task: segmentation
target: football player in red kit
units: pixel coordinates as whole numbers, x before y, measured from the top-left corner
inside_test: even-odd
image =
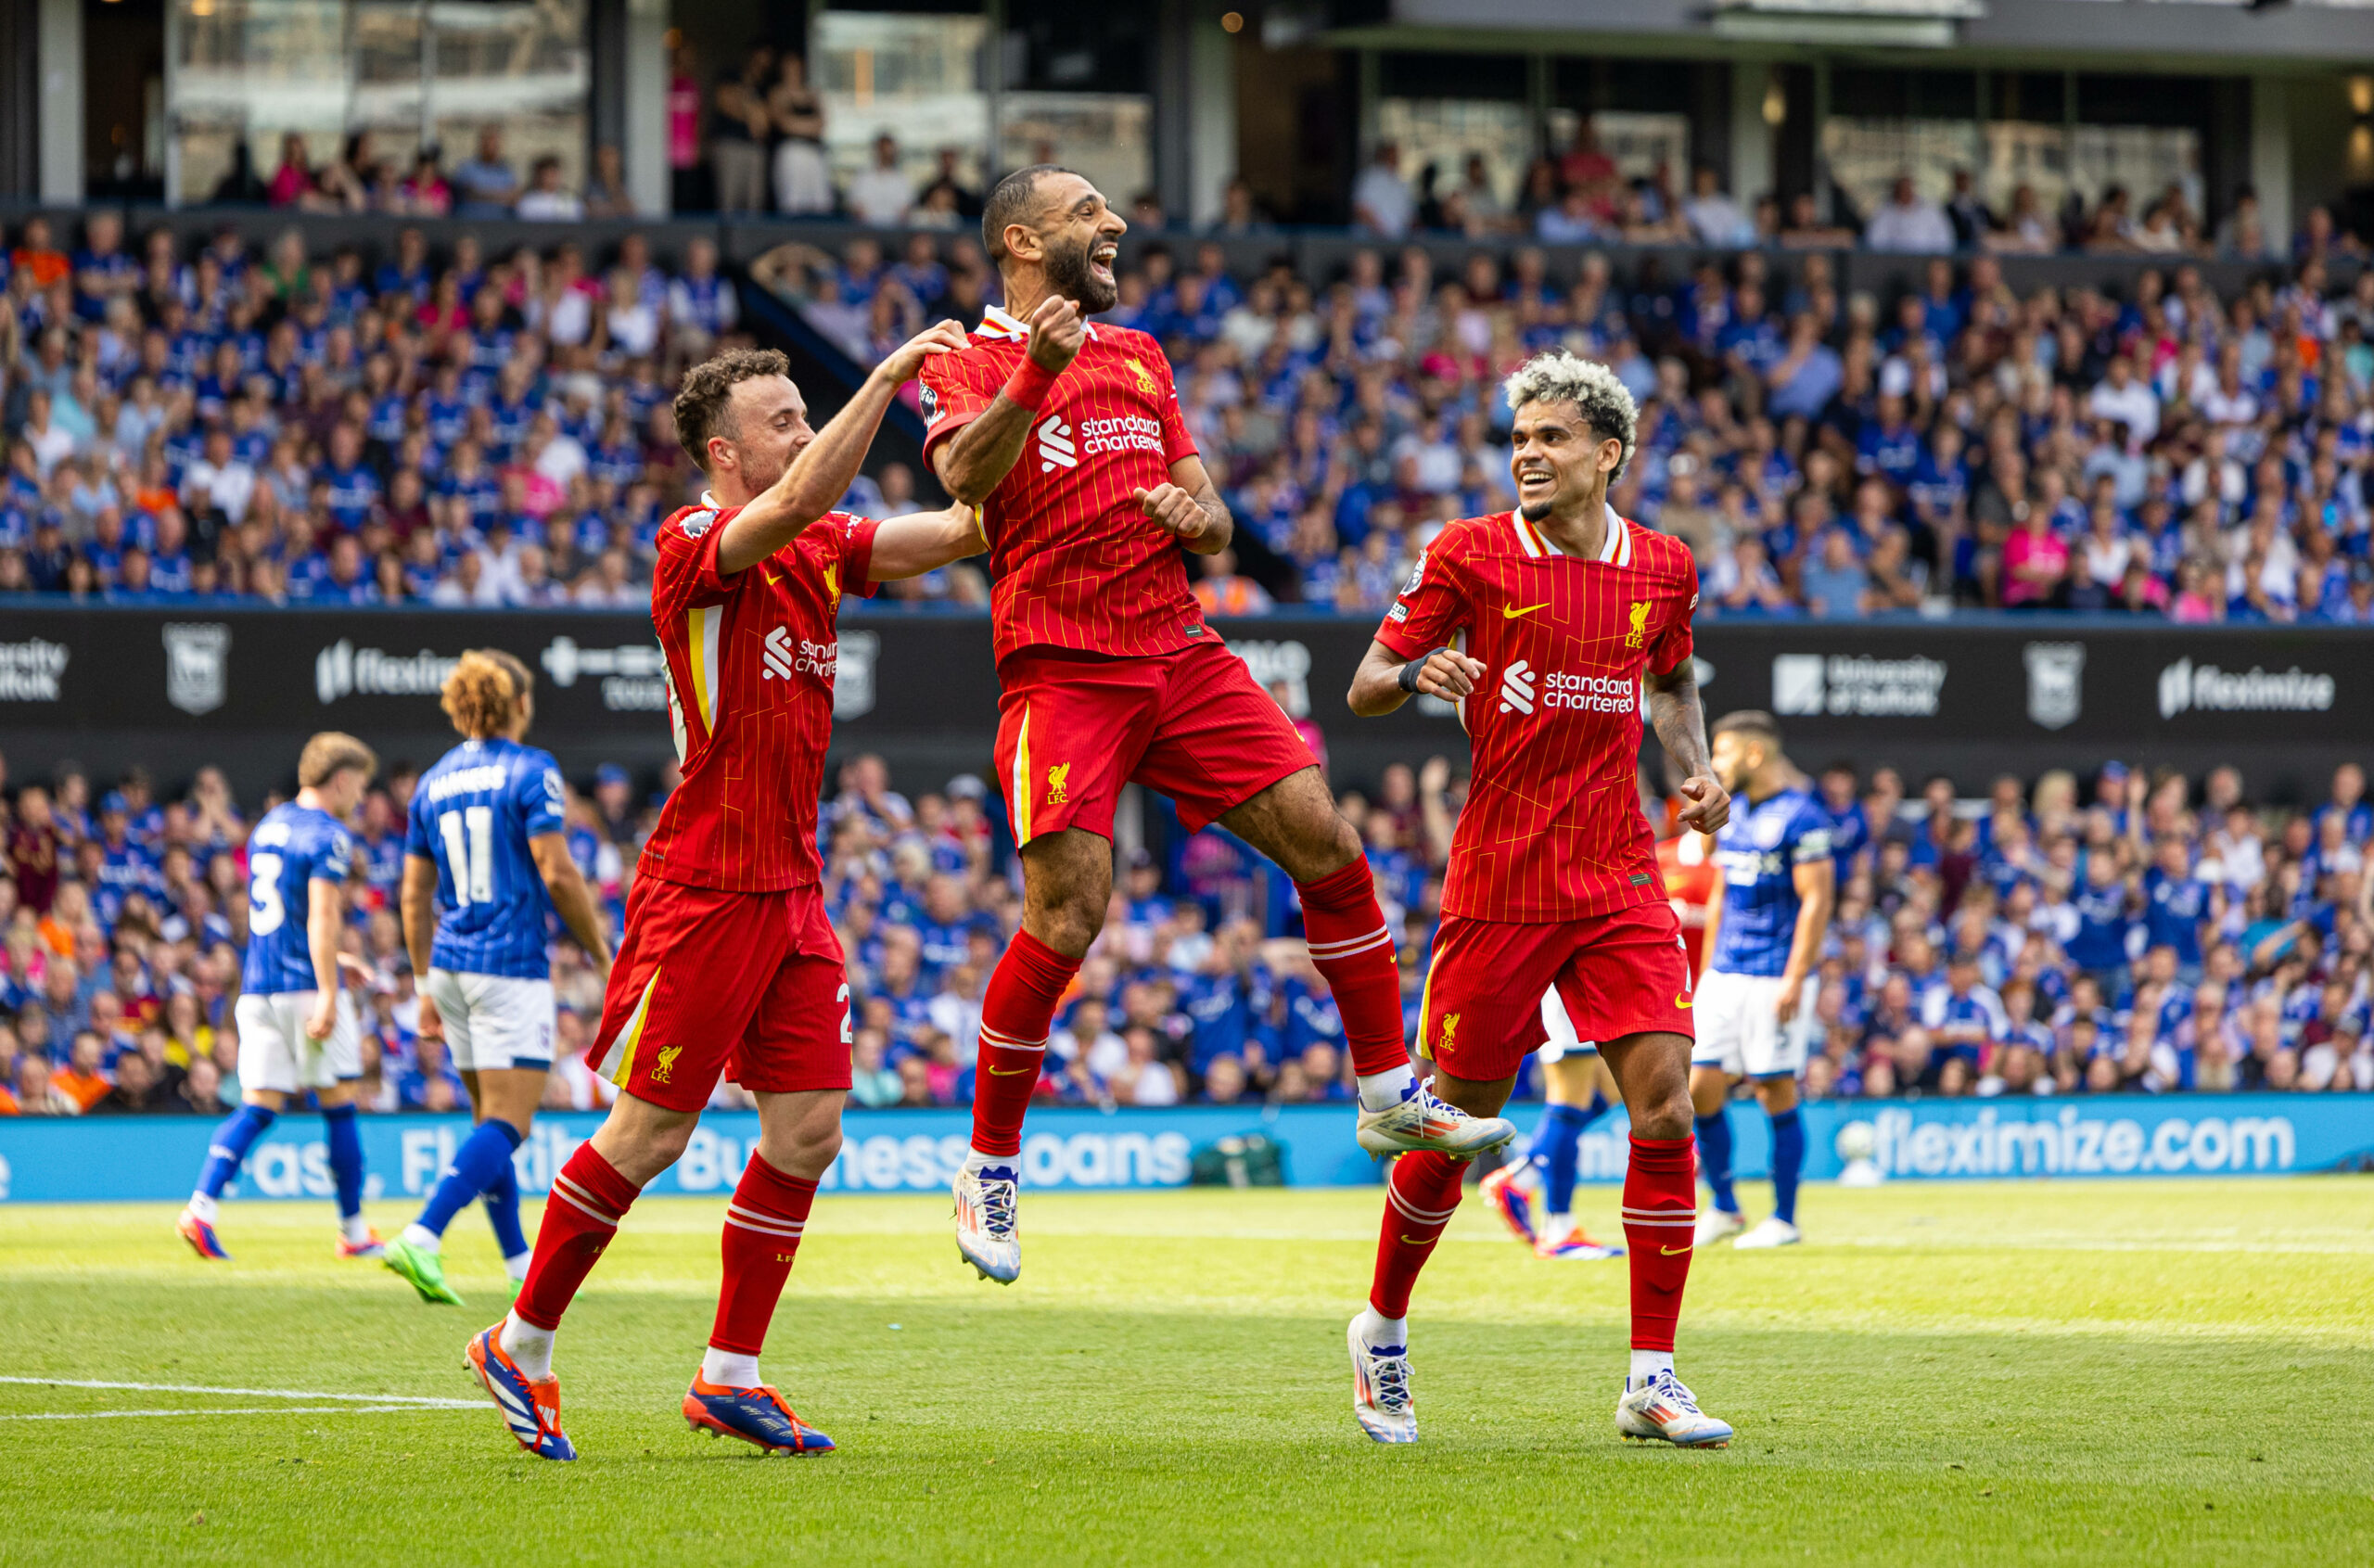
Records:
[[[1355,712],[1382,715],[1420,693],[1457,703],[1474,749],[1471,790],[1455,832],[1419,1031],[1443,1098],[1479,1117],[1500,1111],[1525,1057],[1545,1039],[1540,997],[1554,986],[1579,1037],[1598,1040],[1631,1117],[1631,1150],[1622,1204],[1631,1283],[1631,1367],[1615,1414],[1622,1435],[1702,1447],[1727,1444],[1732,1429],[1701,1411],[1673,1371],[1674,1328],[1691,1256],[1696,1206],[1691,1112],[1688,1090],[1692,976],[1635,784],[1643,707],[1683,778],[1681,825],[1711,834],[1728,819],[1729,797],[1713,774],[1691,659],[1697,575],[1685,544],[1615,515],[1605,497],[1636,444],[1634,402],[1611,371],[1558,351],[1535,357],[1509,378],[1517,511],[1452,522],[1434,540],[1380,628],[1348,693]],[[1460,1201],[1463,1164],[1445,1153],[1420,1150],[1395,1162],[1368,1307],[1348,1326],[1357,1419],[1377,1441],[1415,1441],[1407,1314],[1411,1287]]]
[[[971,507],[872,521],[828,510],[848,487],[894,393],[928,358],[961,347],[962,329],[943,324],[895,350],[823,431],[811,429],[781,353],[733,350],[690,370],[673,408],[679,438],[710,483],[699,504],[673,515],[659,531],[652,613],[666,661],[671,721],[683,775],[641,854],[591,1064],[621,1089],[606,1121],[555,1177],[526,1280],[508,1318],[472,1339],[466,1356],[521,1447],[549,1460],[576,1457],[561,1429],[550,1347],[561,1316],[643,1187],[678,1158],[721,1074],[756,1096],[761,1133],[725,1214],[722,1287],[707,1355],[681,1406],[692,1427],[788,1453],[829,1452],[833,1444],[759,1379],[757,1358],[821,1178],[837,1153],[850,1052],[843,954],[822,903],[816,838],[822,768],[831,731],[840,599],[887,580],[918,575],[982,548]]]
[[[1004,307],[989,309],[964,351],[937,358],[923,372],[927,456],[951,496],[980,505],[993,564],[992,617],[1002,695],[997,756],[1025,873],[1024,921],[983,996],[972,1149],[955,1184],[959,1253],[985,1277],[1010,1283],[1021,1267],[1016,1216],[1021,1128],[1058,1004],[1103,924],[1112,885],[1113,816],[1120,790],[1132,780],[1173,797],[1189,832],[1219,821],[1296,881],[1311,957],[1339,1007],[1359,1093],[1359,1141],[1375,1154],[1430,1148],[1473,1156],[1514,1136],[1504,1119],[1469,1116],[1415,1081],[1404,1040],[1395,952],[1358,834],[1336,813],[1324,778],[1292,724],[1206,623],[1189,587],[1179,546],[1208,555],[1228,546],[1233,527],[1183,424],[1170,366],[1152,337],[1087,319],[1117,302],[1112,262],[1126,223],[1081,175],[1042,164],[1006,176],[987,200],[982,237],[1002,280]]]

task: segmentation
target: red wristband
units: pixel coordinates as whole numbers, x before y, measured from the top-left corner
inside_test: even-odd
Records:
[[[1056,379],[1056,374],[1045,370],[1026,353],[1009,377],[1002,389],[1005,397],[1011,402],[1034,413],[1039,413],[1047,393]]]

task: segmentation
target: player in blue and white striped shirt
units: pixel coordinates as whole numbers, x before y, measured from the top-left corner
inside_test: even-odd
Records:
[[[1698,1247],[1735,1234],[1734,1247],[1772,1247],[1798,1242],[1794,1201],[1806,1150],[1797,1084],[1818,1033],[1815,973],[1835,899],[1832,818],[1782,750],[1780,728],[1769,714],[1751,710],[1729,714],[1712,726],[1711,766],[1735,801],[1729,821],[1717,835],[1716,858],[1721,872],[1708,903],[1704,940],[1706,969],[1696,993],[1697,1039],[1692,1052],[1691,1088],[1702,1167],[1714,1198],[1694,1233]],[[1751,1078],[1771,1122],[1775,1214],[1747,1230],[1731,1186],[1728,1094],[1742,1077]]]
[[[235,1004],[243,1104],[215,1130],[196,1188],[176,1230],[202,1258],[227,1259],[214,1230],[218,1200],[252,1146],[291,1100],[312,1090],[321,1106],[341,1225],[340,1256],[378,1256],[380,1243],[361,1215],[364,1166],[351,1085],[362,1077],[359,1011],[340,986],[338,949],[354,846],[346,825],[377,766],[372,750],[350,735],[327,731],[311,737],[300,758],[298,797],[268,812],[248,839],[249,930],[239,997]]]
[[[465,741],[422,774],[412,797],[401,901],[406,943],[419,984],[422,1037],[442,1036],[469,1091],[478,1125],[454,1154],[417,1219],[386,1248],[385,1263],[428,1301],[463,1305],[443,1277],[440,1237],[454,1215],[482,1194],[511,1279],[523,1280],[531,1251],[522,1230],[513,1155],[524,1140],[551,1064],[556,1012],[548,950],[550,919],[555,912],[606,976],[611,957],[598,909],[567,846],[562,776],[550,754],[520,744],[532,718],[532,675],[517,658],[499,649],[465,652],[443,685],[442,706]]]

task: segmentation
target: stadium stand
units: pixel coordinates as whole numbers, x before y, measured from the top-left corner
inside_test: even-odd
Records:
[[[1620,508],[1691,543],[1713,618],[2064,608],[2197,622],[2364,622],[2374,616],[2367,474],[2374,451],[2374,271],[2307,236],[2297,265],[2250,271],[2174,258],[2112,281],[2012,286],[1995,253],[1921,260],[1892,299],[1848,275],[1859,253],[1779,249],[1601,251],[1517,245],[1280,251],[1237,237],[1136,245],[1117,318],[1154,332],[1173,353],[1190,421],[1244,522],[1239,551],[1201,563],[1207,606],[1238,615],[1290,604],[1374,616],[1442,521],[1509,504],[1497,377],[1525,354],[1560,342],[1615,365],[1642,403],[1641,451],[1618,492]],[[310,246],[300,226],[253,248],[231,226],[199,246],[159,227],[131,249],[119,216],[99,212],[70,236],[35,215],[8,236],[0,347],[8,465],[0,481],[0,591],[138,601],[231,593],[276,602],[631,606],[641,602],[653,528],[691,483],[663,407],[681,364],[741,330],[741,299],[714,239],[696,235],[670,274],[632,227],[602,241],[529,236],[495,254],[469,229],[396,230],[383,260],[352,240]],[[747,272],[857,366],[936,316],[974,322],[997,287],[974,240],[920,231],[764,249]],[[869,511],[913,496],[917,477],[894,462],[850,498]],[[956,570],[901,595],[978,603],[978,574]]]
[[[2222,296],[2199,263],[2176,256],[2115,284],[2089,279],[2015,290],[1996,253],[1920,260],[1901,293],[1851,286],[1842,255],[1785,249],[1609,254],[1569,246],[1347,248],[1334,268],[1301,266],[1292,250],[1248,273],[1245,242],[1155,240],[1136,249],[1115,318],[1162,338],[1177,366],[1187,414],[1241,520],[1241,550],[1204,563],[1206,605],[1239,614],[1289,602],[1374,617],[1442,522],[1511,505],[1498,379],[1528,354],[1559,343],[1615,366],[1641,404],[1640,453],[1616,491],[1619,510],[1689,541],[1700,563],[1706,616],[1848,618],[1964,607],[2061,608],[2198,622],[2365,621],[2374,611],[2366,480],[2374,424],[2374,273],[2305,238],[2297,266],[2227,273]],[[752,273],[862,359],[936,316],[972,322],[996,288],[977,245],[911,234],[894,260],[869,236],[832,255],[800,243],[761,256]]]
[[[1985,800],[1957,801],[1943,779],[1909,797],[1893,771],[1828,770],[1820,784],[1838,824],[1842,902],[1819,977],[1822,1046],[1806,1078],[1811,1097],[2374,1089],[2368,843],[2374,822],[2361,770],[2344,767],[2314,809],[2268,812],[2241,798],[2239,774],[2141,776],[2113,763],[2086,787],[2067,772],[1998,780]],[[204,768],[171,800],[137,772],[99,790],[78,771],[15,787],[5,821],[8,875],[0,881],[0,1109],[13,1115],[219,1113],[237,1093],[231,1010],[246,920],[245,811],[215,771]],[[1297,939],[1289,887],[1225,831],[1207,828],[1164,860],[1134,856],[1056,1033],[1040,1093],[1069,1103],[1308,1103],[1348,1094],[1339,1019]],[[850,959],[857,1105],[960,1104],[969,1100],[983,979],[1017,922],[1020,905],[980,780],[964,775],[912,802],[892,790],[878,758],[846,762],[823,818],[828,897]],[[363,806],[348,947],[372,966],[365,1055],[369,1108],[445,1110],[463,1103],[460,1082],[438,1047],[415,1039],[416,1003],[393,908],[411,769],[398,764]],[[1363,835],[1398,947],[1412,1027],[1448,847],[1467,783],[1439,758],[1340,800]],[[568,805],[571,848],[617,920],[638,839],[655,818],[620,770],[606,769]],[[589,1109],[609,1093],[581,1061],[601,1001],[598,979],[567,941],[555,946],[562,1042],[549,1103]]]

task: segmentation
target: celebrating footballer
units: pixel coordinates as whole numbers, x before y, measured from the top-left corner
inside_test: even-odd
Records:
[[[927,457],[956,501],[978,505],[996,580],[990,605],[1002,695],[996,750],[1024,871],[1024,919],[983,997],[971,1150],[954,1183],[959,1252],[985,1278],[1011,1283],[1021,1268],[1017,1213],[1022,1119],[1040,1075],[1055,1011],[1102,926],[1112,889],[1113,816],[1121,787],[1134,781],[1171,797],[1189,833],[1218,821],[1283,867],[1297,885],[1310,956],[1340,1011],[1359,1090],[1358,1141],[1374,1154],[1423,1150],[1463,1159],[1510,1141],[1515,1128],[1498,1115],[1472,1116],[1415,1081],[1405,1047],[1395,950],[1357,832],[1340,817],[1308,745],[1201,617],[1178,547],[1210,555],[1229,545],[1232,525],[1183,424],[1170,366],[1152,337],[1085,320],[1117,302],[1113,265],[1127,223],[1080,174],[1043,164],[1008,174],[987,199],[982,237],[1002,278],[1005,308],[990,308],[960,351],[936,356],[923,367]]]
[[[1539,999],[1554,987],[1578,1039],[1598,1041],[1629,1114],[1632,1139],[1622,1202],[1631,1283],[1631,1359],[1615,1419],[1622,1435],[1698,1447],[1728,1444],[1732,1428],[1702,1412],[1673,1370],[1675,1327],[1693,1247],[1695,1183],[1690,1074],[1693,979],[1637,793],[1641,695],[1661,743],[1684,774],[1682,825],[1709,834],[1724,826],[1730,803],[1712,767],[1691,658],[1697,574],[1686,545],[1615,515],[1606,492],[1634,452],[1636,412],[1631,395],[1607,368],[1555,351],[1534,358],[1508,378],[1517,510],[1450,522],[1432,542],[1377,632],[1347,695],[1356,714],[1387,714],[1418,694],[1455,703],[1473,744],[1473,784],[1453,839],[1420,1026],[1420,1052],[1435,1063],[1434,1093],[1475,1119],[1497,1116],[1525,1058],[1546,1039]],[[1398,1158],[1391,1172],[1369,1305],[1348,1326],[1358,1421],[1380,1443],[1416,1440],[1407,1314],[1413,1285],[1460,1202],[1466,1150],[1421,1149]]]

